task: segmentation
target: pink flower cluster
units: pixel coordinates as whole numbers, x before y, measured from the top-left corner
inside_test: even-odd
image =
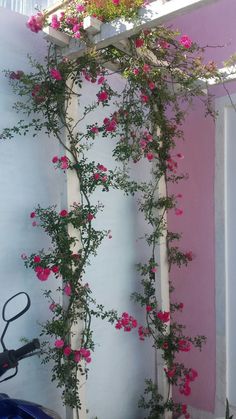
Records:
[[[27,22],[26,25],[32,32],[37,33],[42,30],[44,25],[45,19],[45,17],[43,13],[39,12],[37,14],[30,17]]]
[[[193,369],[189,369],[188,373],[186,373],[184,378],[179,385],[179,392],[184,395],[187,396],[188,396],[192,393],[191,392],[190,382],[193,382],[198,376],[198,375],[197,371]]]
[[[166,323],[170,321],[170,312],[163,311],[159,311],[157,314],[157,318],[164,323]]]
[[[139,338],[142,342],[143,341],[145,340],[145,337],[149,336],[149,332],[148,328],[144,328],[143,326],[139,326],[138,328],[138,332]]]
[[[55,68],[51,68],[49,71],[52,78],[58,81],[62,80],[62,76],[59,70]]]
[[[35,267],[35,270],[37,278],[41,281],[46,281],[51,273],[51,269],[49,268],[43,268],[43,267],[39,265]]]
[[[96,181],[101,180],[99,181],[106,182],[108,178],[106,177],[108,176],[104,175],[104,172],[107,172],[107,168],[101,164],[98,164],[97,166],[98,172],[95,172],[93,175],[93,179]]]
[[[190,48],[192,44],[192,41],[187,35],[183,35],[180,39],[180,44],[187,49],[189,49]]]
[[[114,119],[106,118],[103,120],[105,131],[109,132],[113,132],[116,131],[117,127],[117,121]]]
[[[74,362],[79,363],[82,359],[85,360],[86,363],[90,363],[91,361],[91,351],[85,348],[81,348],[80,350],[72,350],[71,346],[69,345],[65,345],[65,343],[63,339],[57,339],[54,343],[55,348],[59,349],[63,349],[63,353],[65,356],[66,357],[73,356]]]
[[[184,339],[179,339],[177,343],[178,345],[178,350],[184,352],[189,352],[191,349],[191,343],[188,341]]]
[[[35,102],[39,104],[40,103],[44,102],[45,100],[46,99],[44,94],[42,94],[42,86],[39,84],[35,84],[34,86],[31,94],[35,101]]]
[[[135,319],[126,312],[124,312],[121,317],[118,321],[115,326],[116,329],[121,329],[123,328],[125,332],[129,332],[133,329],[137,327],[138,324],[136,319]]]
[[[69,161],[68,157],[64,155],[59,158],[58,156],[54,156],[52,159],[52,163],[56,164],[58,168],[63,169],[61,170],[65,170],[69,168]]]
[[[46,281],[51,273],[52,272],[56,274],[59,273],[59,266],[55,265],[54,264],[51,268],[47,267],[46,268],[41,266],[40,264],[41,262],[41,258],[39,255],[35,255],[33,260],[35,265],[36,265],[34,269],[39,280],[44,281]]]
[[[98,102],[104,102],[108,101],[109,97],[108,92],[105,90],[100,91],[97,95],[98,99]]]

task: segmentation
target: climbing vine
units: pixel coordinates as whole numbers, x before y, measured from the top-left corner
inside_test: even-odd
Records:
[[[182,126],[193,98],[198,97],[205,105],[206,113],[214,116],[210,97],[204,96],[198,80],[203,78],[220,77],[213,62],[205,64],[203,59],[204,51],[187,36],[164,27],[143,31],[129,39],[128,52],[123,52],[111,46],[99,51],[92,50],[78,59],[70,60],[63,57],[59,49],[50,44],[44,64],[31,61],[32,72],[27,74],[19,70],[5,72],[14,90],[23,100],[15,103],[14,109],[23,116],[15,127],[3,129],[1,139],[13,138],[16,134],[37,136],[42,132],[58,140],[64,150],[62,155],[53,156],[51,164],[58,170],[75,173],[80,193],[72,207],[60,209],[54,207],[32,209],[30,216],[33,227],[42,228],[51,240],[51,248],[23,256],[26,267],[33,269],[35,276],[41,281],[59,279],[57,292],[45,291],[45,295],[49,302],[50,316],[41,329],[45,340],[42,347],[43,362],[53,361],[52,377],[62,389],[65,404],[73,408],[82,408],[79,393],[81,376],[88,374],[88,366],[96,349],[93,339],[92,325],[94,317],[109,321],[117,330],[135,333],[141,342],[148,339],[155,350],[161,351],[165,364],[164,371],[169,385],[177,386],[181,394],[188,396],[191,392],[191,382],[197,378],[197,371],[178,362],[176,355],[180,352],[189,352],[193,346],[201,349],[205,336],[188,337],[183,326],[175,321],[174,312],[183,310],[183,303],[172,303],[167,311],[163,310],[156,289],[160,278],[158,260],[156,256],[160,240],[164,237],[167,247],[169,271],[175,263],[180,267],[191,261],[193,256],[191,251],[179,248],[176,244],[181,237],[179,233],[168,231],[167,218],[169,212],[173,210],[177,217],[183,214],[179,196],[168,192],[170,183],[182,181],[186,175],[179,173],[178,162],[183,156],[175,151],[175,145],[183,137]],[[130,312],[120,313],[97,302],[90,287],[84,280],[87,265],[92,262],[103,239],[110,236],[110,231],[99,231],[93,225],[103,207],[101,203],[93,204],[91,198],[98,188],[107,193],[112,189],[118,189],[137,197],[139,209],[143,214],[148,227],[145,238],[150,254],[144,263],[137,263],[142,290],[134,293],[131,297],[145,313],[145,323],[140,325]],[[51,23],[42,11],[30,18],[27,26],[36,33],[46,25],[50,25],[55,29],[64,31],[74,37],[86,39],[82,24],[85,14],[92,13],[106,21],[121,15],[131,18],[135,16],[142,1],[107,0],[103,11],[99,2],[70,2],[61,15],[53,15]],[[183,414],[186,419],[190,417],[185,404],[176,403],[169,395],[165,398],[158,391],[157,383],[148,378],[144,395],[140,398],[139,406],[146,410],[146,419],[157,419],[167,411]],[[113,157],[117,162],[117,169],[111,170],[100,161],[90,161],[86,153],[100,137],[110,137],[113,142]],[[81,101],[81,89],[84,79],[96,85],[98,90],[95,100],[84,109],[81,119],[75,120],[70,113],[70,105],[73,100]],[[150,166],[150,181],[138,182],[133,178],[129,169],[130,163],[138,165],[144,158]],[[124,80],[122,91],[115,91],[110,82],[113,73],[105,68],[107,62],[112,63]],[[103,121],[91,122],[99,107],[107,107],[108,115]],[[84,324],[78,344],[73,343],[74,325],[80,322]],[[160,196],[159,185],[164,181],[166,193]],[[80,121],[87,121],[86,128],[81,130]],[[109,114],[110,104],[117,108]],[[29,122],[25,122],[24,115],[31,118]],[[63,293],[63,303],[58,303]]]

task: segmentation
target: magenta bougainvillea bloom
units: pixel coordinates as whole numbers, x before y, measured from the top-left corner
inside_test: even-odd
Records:
[[[68,211],[64,209],[60,211],[59,215],[63,218],[68,216]]]
[[[150,161],[151,161],[155,158],[154,157],[153,153],[149,152],[146,154],[146,158]]]
[[[163,311],[159,311],[157,314],[158,319],[162,321],[164,323],[169,322],[170,318],[170,312]]]
[[[35,218],[36,217],[36,213],[35,212],[31,212],[30,217],[31,218]]]
[[[48,278],[51,272],[50,268],[43,268],[42,266],[38,266],[34,268],[36,269],[35,270],[37,278],[41,281],[46,281]]]
[[[68,282],[64,288],[64,292],[68,297],[71,295],[72,289],[71,291],[71,286]]]
[[[54,342],[54,346],[57,348],[62,348],[64,345],[64,340],[60,339],[58,339]]]
[[[27,22],[26,25],[32,32],[37,33],[42,30],[44,25],[45,19],[45,17],[43,13],[39,12],[35,15],[30,17]]]
[[[102,91],[97,94],[98,100],[100,102],[102,102],[107,101],[109,97],[107,91],[103,90],[105,91]]]
[[[40,256],[36,255],[34,258],[34,262],[36,263],[40,263],[41,261],[41,260]]]
[[[176,216],[180,216],[183,215],[183,210],[179,208],[175,208],[175,214]]]
[[[68,357],[72,352],[72,350],[70,346],[66,346],[63,350],[64,355]]]
[[[62,80],[62,76],[60,72],[60,71],[55,68],[51,68],[50,70],[50,74],[52,78],[58,81]]]
[[[87,220],[90,221],[92,221],[94,219],[94,215],[91,213],[90,212],[87,216]]]
[[[180,44],[186,48],[187,49],[189,49],[190,48],[192,44],[192,40],[186,35],[183,35],[180,39]]]
[[[54,267],[53,265],[51,269],[53,273],[58,273],[59,271],[59,266],[54,265]]]
[[[178,347],[179,351],[186,352],[190,351],[191,349],[191,343],[184,339],[179,339],[178,342]]]
[[[144,40],[140,38],[138,38],[135,40],[135,44],[136,48],[139,48],[143,46],[144,44]]]

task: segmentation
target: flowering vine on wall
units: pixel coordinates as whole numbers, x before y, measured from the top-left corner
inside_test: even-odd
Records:
[[[64,403],[73,408],[80,408],[79,385],[81,375],[87,374],[95,346],[93,341],[92,318],[98,317],[111,323],[117,330],[135,333],[141,342],[149,338],[154,349],[161,351],[165,364],[164,371],[169,384],[176,386],[181,394],[188,396],[191,392],[191,384],[197,377],[197,371],[178,362],[175,356],[180,352],[189,352],[193,346],[200,348],[205,340],[203,336],[190,337],[185,335],[184,326],[175,322],[174,313],[182,310],[184,306],[182,302],[170,305],[170,311],[163,311],[156,293],[156,285],[160,279],[158,262],[155,256],[161,238],[166,236],[169,271],[174,263],[181,267],[193,259],[192,251],[182,250],[175,244],[181,237],[179,233],[169,231],[165,221],[166,214],[172,210],[178,218],[183,215],[179,195],[168,194],[168,183],[181,181],[185,176],[178,172],[178,162],[183,156],[175,151],[175,144],[184,137],[181,128],[189,105],[195,96],[205,103],[207,113],[213,114],[209,97],[203,96],[201,88],[197,82],[199,78],[220,77],[213,62],[204,65],[203,58],[204,49],[200,48],[187,36],[163,27],[159,27],[148,31],[143,31],[129,39],[130,55],[111,46],[96,52],[92,51],[79,59],[71,60],[62,57],[59,50],[50,44],[45,64],[31,62],[33,70],[29,75],[20,70],[8,71],[7,75],[16,93],[27,99],[15,104],[16,111],[32,117],[30,122],[19,121],[17,126],[3,130],[1,138],[13,138],[15,134],[26,134],[30,131],[34,137],[43,131],[59,141],[64,150],[63,155],[53,156],[51,164],[58,170],[72,171],[76,174],[80,191],[77,201],[73,206],[59,210],[55,207],[43,208],[39,206],[31,212],[30,216],[33,226],[42,228],[51,240],[50,249],[23,256],[26,267],[31,268],[39,281],[60,279],[56,294],[45,290],[51,314],[42,329],[42,334],[47,337],[42,350],[43,362],[53,361],[52,377],[63,390]],[[83,278],[87,266],[103,239],[110,236],[110,231],[99,231],[94,226],[94,220],[102,209],[102,203],[91,204],[91,196],[99,188],[108,193],[111,188],[123,190],[125,194],[139,195],[139,207],[152,231],[145,235],[150,254],[145,263],[136,263],[143,291],[135,293],[131,296],[145,313],[145,324],[139,324],[132,314],[125,312],[120,314],[97,303],[90,288]],[[41,12],[30,18],[27,25],[34,32],[38,32],[47,24],[76,38],[87,39],[83,27],[83,18],[88,14],[96,15],[106,21],[121,15],[130,18],[136,18],[140,0],[107,0],[105,4],[98,1],[70,2],[59,15],[53,15],[51,21]],[[146,419],[161,418],[165,411],[183,414],[186,419],[190,417],[185,404],[177,403],[169,395],[166,399],[158,391],[157,384],[148,378],[144,396],[140,397],[139,406],[146,410]],[[74,97],[80,98],[80,89],[85,79],[97,86],[97,100],[85,108],[82,118],[88,121],[85,131],[78,130],[79,121],[72,118],[69,105]],[[97,139],[97,134],[113,139],[113,156],[119,167],[115,170],[109,170],[101,161],[95,162],[88,159],[86,152]],[[138,165],[143,158],[149,162],[152,181],[138,182],[131,178],[128,165],[132,162]],[[114,63],[126,82],[122,92],[115,92],[109,82],[112,73],[102,65],[108,61]],[[100,107],[108,107],[112,103],[117,109],[101,121],[89,124],[89,117]],[[75,347],[71,342],[71,332],[74,324],[79,321],[84,323],[79,345]],[[167,196],[158,196],[159,181],[164,178],[167,186]],[[65,304],[59,304],[58,296],[64,293]]]

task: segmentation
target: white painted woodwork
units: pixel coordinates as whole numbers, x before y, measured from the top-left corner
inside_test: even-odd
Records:
[[[46,40],[51,42],[56,45],[60,47],[64,47],[69,46],[70,40],[70,36],[67,34],[63,32],[61,32],[49,26],[44,29],[44,37]]]
[[[100,20],[92,16],[87,16],[84,18],[83,25],[83,29],[90,35],[94,35],[100,32],[102,23]]]
[[[144,8],[141,8],[139,14],[140,22],[130,22],[120,19],[118,19],[110,23],[102,24],[100,33],[99,33],[93,37],[93,43],[97,50],[111,45],[112,45],[137,33],[142,29],[153,28],[177,16],[188,12],[198,8],[215,2],[220,0],[174,0],[167,2],[163,2],[163,0],[155,0]],[[65,48],[63,52],[64,55],[71,58],[75,58],[82,55],[87,52],[87,47],[81,42],[77,40],[71,40],[70,46]]]

